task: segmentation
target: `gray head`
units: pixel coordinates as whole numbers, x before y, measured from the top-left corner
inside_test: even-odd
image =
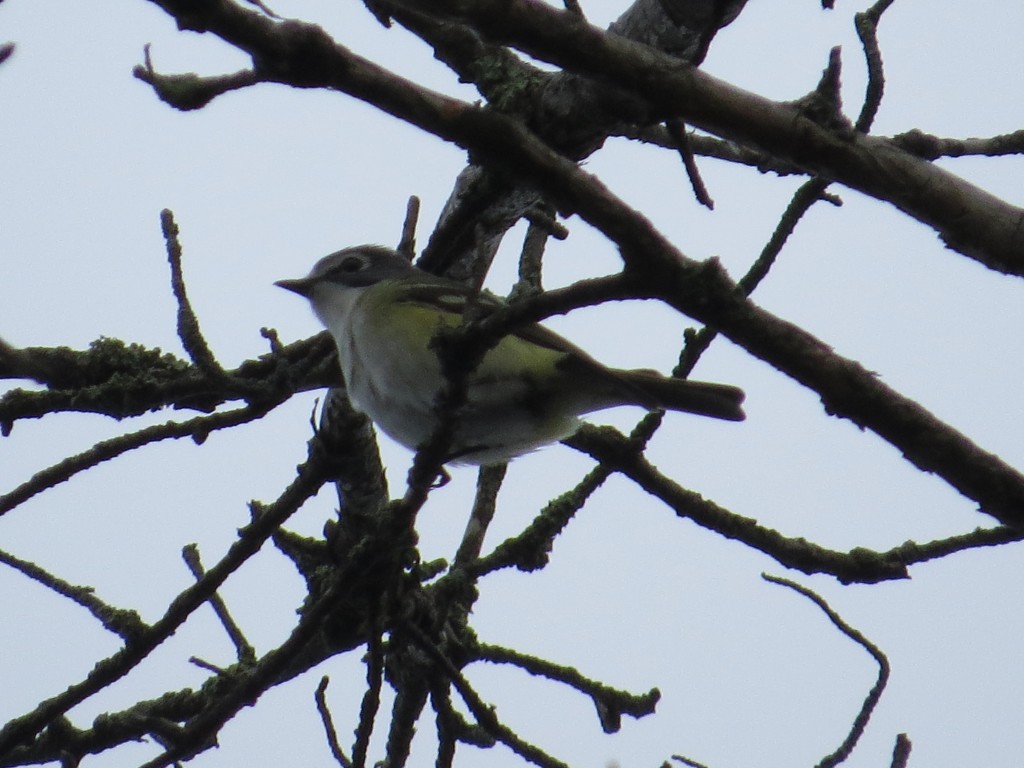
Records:
[[[318,261],[307,276],[302,278],[278,281],[274,284],[310,299],[316,286],[329,283],[342,287],[365,287],[389,279],[404,277],[417,270],[406,257],[391,249],[377,245],[363,245],[340,250],[325,257]]]

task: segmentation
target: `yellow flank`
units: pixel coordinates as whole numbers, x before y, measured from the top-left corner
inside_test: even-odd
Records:
[[[439,294],[437,305],[415,300],[391,300],[386,323],[391,328],[380,328],[388,337],[413,339],[426,351],[441,325],[451,328],[460,326],[463,322],[461,310],[466,297],[453,293],[448,303],[444,294]],[[504,336],[497,345],[486,353],[483,360],[472,376],[473,379],[497,380],[526,377],[533,380],[550,376],[565,353],[532,343],[514,334]],[[389,300],[387,294],[393,291],[401,293],[402,286],[387,280],[366,293],[378,294],[371,300],[379,305]],[[446,304],[453,309],[445,312]]]

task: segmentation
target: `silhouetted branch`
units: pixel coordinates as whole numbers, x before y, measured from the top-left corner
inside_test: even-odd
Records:
[[[326,699],[326,691],[330,679],[325,675],[321,679],[316,690],[315,697],[318,713],[320,714],[332,755],[341,768],[352,768],[352,762],[345,756],[340,744],[330,711]]]
[[[197,15],[189,4],[188,27],[213,32],[261,57],[268,79],[308,87],[316,85],[344,90],[427,130],[472,149],[484,161],[542,187],[561,208],[576,211],[620,246],[634,297],[660,299],[677,310],[716,328],[741,346],[820,394],[826,409],[875,432],[894,445],[920,470],[935,473],[1005,524],[1024,525],[1024,475],[889,387],[858,363],[835,355],[824,342],[745,300],[717,263],[688,260],[645,219],[569,160],[550,149],[514,119],[423,89],[347,52],[317,28],[296,22],[275,25],[224,3]],[[1024,250],[1017,244],[1019,211],[934,167],[869,137],[837,136],[800,115],[795,107],[775,104],[732,88],[673,62],[671,68],[657,68],[658,54],[647,50],[641,58],[634,44],[573,21],[570,26],[560,13],[532,0],[514,0],[499,6],[489,2],[451,10],[469,16],[483,33],[526,47],[533,54],[592,73],[633,83],[644,72],[643,93],[652,100],[663,98],[688,119],[706,109],[716,117],[704,126],[726,135],[748,131],[752,123],[762,125],[758,141],[785,156],[796,146],[817,158],[809,169],[885,199],[884,190],[872,188],[882,167],[885,179],[900,178],[898,197],[909,213],[953,223],[946,236],[965,239],[951,244],[993,266],[1012,271]],[[976,225],[995,239],[979,250]],[[153,0],[172,13],[183,0]],[[842,164],[843,174],[829,173],[828,160]],[[288,52],[302,50],[302,61],[289,58]],[[432,0],[432,8],[448,8],[444,0]],[[429,461],[420,464],[424,476],[430,472]],[[794,126],[799,126],[800,140],[795,142]],[[946,193],[955,187],[955,201]],[[971,232],[961,229],[969,219]],[[472,358],[468,346],[459,350]],[[913,200],[902,199],[911,189]]]
[[[416,627],[409,625],[408,629],[421,649],[425,651],[447,676],[480,726],[511,750],[525,759],[543,768],[568,768],[567,764],[546,753],[538,747],[524,740],[510,728],[500,721],[493,707],[487,705],[480,697],[463,675],[430,639]]]
[[[319,464],[312,459],[300,467],[296,478],[274,503],[264,508],[252,523],[240,531],[239,537],[229,549],[226,555],[197,582],[177,596],[160,619],[152,624],[115,654],[99,661],[84,679],[71,685],[62,693],[44,701],[33,711],[10,721],[0,731],[0,756],[29,741],[70,709],[124,676],[178,629],[189,615],[209,599],[225,580],[262,546],[280,524],[296,511],[305,499],[314,494],[326,479]]]
[[[945,138],[926,133],[918,129],[914,129],[893,137],[893,143],[910,153],[928,160],[932,160],[944,157],[984,156],[989,157],[1024,154],[1024,129],[1010,133],[986,138],[969,138],[965,139]]]
[[[0,396],[0,423],[7,435],[17,419],[38,418],[63,411],[96,413],[120,419],[168,407],[210,412],[229,400],[248,400],[255,403],[283,399],[296,392],[322,388],[337,383],[339,376],[333,343],[326,333],[287,345],[276,352],[245,362],[222,378],[213,379],[170,354],[113,339],[102,338],[91,343],[89,349],[81,352],[64,347],[9,349],[11,354],[0,357],[0,378],[33,379],[49,387],[44,391],[11,390]]]
[[[235,647],[237,660],[243,664],[250,664],[256,660],[256,653],[254,648],[248,641],[232,617],[219,593],[215,592],[209,597],[209,602],[225,631]],[[195,543],[184,546],[182,553],[183,559],[196,579],[201,579],[206,573],[202,563],[198,547]]]
[[[258,407],[248,405],[241,408],[208,416],[197,417],[181,422],[173,421],[149,427],[102,441],[82,453],[69,457],[33,475],[30,479],[4,495],[0,495],[0,516],[38,494],[72,478],[76,474],[143,446],[164,440],[191,437],[198,443],[202,443],[211,432],[233,427],[259,419],[271,409],[263,405]]]
[[[454,558],[454,567],[461,567],[477,559],[482,551],[484,537],[496,510],[497,496],[506,472],[507,464],[500,463],[481,467],[478,474],[477,491],[469,520],[461,542]]]
[[[689,518],[699,525],[741,542],[770,556],[785,566],[807,573],[830,573],[843,582],[871,582],[908,577],[905,566],[898,561],[886,560],[865,550],[841,553],[815,545],[803,539],[788,538],[776,531],[759,525],[756,520],[738,515],[682,487],[663,475],[635,450],[633,443],[611,428],[586,427],[565,443],[591,455],[605,467],[613,469],[632,479],[644,490],[662,500],[681,517]]]
[[[684,122],[676,118],[670,118],[665,124],[669,135],[672,139],[681,158],[697,202],[710,210],[714,210],[714,203],[704,183],[699,171],[690,142],[690,136],[686,131]]]
[[[144,47],[144,65],[135,67],[132,72],[135,77],[151,86],[160,99],[176,109],[185,111],[203,108],[216,97],[231,91],[251,86],[261,81],[253,70],[242,70],[232,74],[209,77],[204,77],[194,74],[165,75],[157,73],[153,67],[150,56],[150,45]]]
[[[879,108],[884,94],[884,73],[881,53],[877,38],[877,28],[882,15],[892,4],[893,0],[879,0],[866,11],[855,15],[855,26],[864,50],[868,73],[868,81],[863,105],[855,124],[856,130],[865,133],[869,131]]]
[[[879,668],[878,677],[875,684],[868,693],[848,735],[837,749],[818,763],[816,768],[831,768],[845,761],[852,751],[863,732],[887,684],[890,673],[890,666],[886,655],[859,631],[849,625],[829,606],[823,598],[807,588],[792,581],[762,573],[765,580],[791,589],[806,597],[822,610],[837,629],[867,651],[877,663]]]
[[[73,585],[48,572],[37,565],[0,550],[0,562],[12,568],[56,593],[68,598],[88,611],[109,631],[119,636],[125,643],[129,643],[149,629],[136,611],[113,607],[96,596],[93,588]]]
[[[361,768],[365,765],[371,736],[373,731],[376,715],[380,705],[380,698],[384,673],[384,657],[380,627],[374,626],[370,633],[368,653],[365,661],[367,685],[360,708],[359,722],[355,734],[355,740],[352,750],[353,758],[352,762],[353,768]]]
[[[182,267],[182,249],[178,238],[179,230],[169,209],[161,211],[161,225],[166,244],[166,248],[171,271],[171,283],[172,291],[178,306],[177,319],[177,329],[178,335],[188,356],[198,369],[213,379],[222,378],[227,374],[218,362],[202,334],[197,317],[187,296]]]
[[[431,0],[418,6],[445,17],[471,24],[493,42],[514,46],[537,58],[590,77],[604,78],[641,96],[666,116],[678,116],[689,124],[744,145],[757,146],[804,168],[807,172],[836,181],[893,204],[911,216],[934,228],[950,247],[994,269],[1017,275],[1024,274],[1023,237],[1015,224],[1024,214],[1021,210],[947,172],[894,148],[892,143],[867,136],[846,136],[802,118],[793,106],[776,103],[734,87],[679,61],[588,25],[537,0],[489,0],[469,5],[452,0]]]
[[[910,741],[906,734],[900,733],[897,737],[893,752],[890,768],[905,768],[908,764],[912,746]]]
[[[621,726],[621,715],[626,714],[638,718],[653,714],[661,694],[656,688],[639,695],[616,689],[595,680],[585,677],[572,667],[561,665],[510,649],[482,643],[477,649],[480,659],[488,662],[514,665],[533,675],[543,677],[569,686],[590,697],[593,702],[603,729],[607,733],[617,732]]]

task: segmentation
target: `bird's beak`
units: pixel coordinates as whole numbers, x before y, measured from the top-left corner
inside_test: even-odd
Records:
[[[288,279],[277,281],[273,284],[300,295],[309,299],[315,281],[308,278]]]

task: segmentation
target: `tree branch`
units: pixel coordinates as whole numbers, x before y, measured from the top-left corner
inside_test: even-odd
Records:
[[[901,150],[888,140],[834,131],[807,118],[794,105],[777,103],[733,86],[665,54],[585,24],[577,17],[536,0],[483,0],[471,4],[455,0],[425,0],[416,4],[441,16],[469,23],[494,42],[515,46],[530,55],[587,76],[607,80],[642,96],[665,117],[679,117],[694,126],[746,146],[758,147],[809,172],[886,201],[935,230],[949,246],[997,271],[1024,276],[1024,212],[962,179]]]

